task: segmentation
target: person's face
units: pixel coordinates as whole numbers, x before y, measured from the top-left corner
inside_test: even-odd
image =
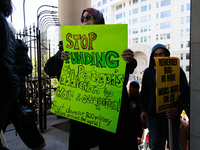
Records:
[[[132,96],[133,94],[133,96],[137,94],[138,90],[134,87],[132,87],[134,86],[130,87],[130,92]]]
[[[166,53],[164,49],[160,48],[159,47],[156,51],[155,49],[153,56],[156,57],[166,57]]]
[[[86,11],[84,12],[82,17],[84,18],[83,23],[85,25],[93,25],[94,23],[94,17],[88,12]]]

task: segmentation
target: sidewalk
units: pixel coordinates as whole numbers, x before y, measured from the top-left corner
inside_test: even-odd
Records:
[[[69,119],[66,118],[62,119],[57,119],[57,115],[53,114],[49,114],[51,115],[47,115],[47,128],[49,129],[44,130],[44,133],[41,133],[44,138],[46,143],[46,148],[45,146],[44,150],[66,150],[68,149],[68,145],[69,135],[67,131],[67,128]],[[19,135],[16,136],[15,130],[11,130],[13,131],[9,131],[4,134],[6,140],[9,148],[11,150],[30,150],[22,141],[19,136]],[[12,124],[10,124],[7,128],[7,129],[11,129],[14,128]],[[90,149],[92,150],[98,150],[98,147],[94,148]]]

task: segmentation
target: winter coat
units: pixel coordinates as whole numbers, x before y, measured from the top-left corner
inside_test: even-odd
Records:
[[[142,112],[147,112],[156,113],[156,100],[155,89],[156,87],[155,82],[156,84],[155,78],[156,70],[154,69],[155,63],[153,56],[154,51],[159,48],[161,48],[166,49],[167,55],[168,56],[170,56],[170,52],[169,51],[165,46],[161,44],[158,44],[153,47],[150,59],[149,67],[145,69],[142,81],[142,86],[140,98],[141,98],[140,102],[141,104]],[[176,101],[175,107],[177,107],[181,112],[182,108],[182,104],[184,104],[188,103],[189,99],[189,88],[185,74],[181,68],[180,69],[180,95],[177,102]]]
[[[20,78],[20,90],[19,99],[21,104],[22,102],[22,104],[26,102],[25,97],[26,92],[25,81],[25,76],[27,76],[32,73],[32,64],[31,60],[28,55],[27,52],[28,52],[28,48],[26,44],[21,40],[17,39],[16,42],[16,67],[17,73]]]
[[[19,78],[16,72],[15,59],[15,38],[13,33],[8,25],[4,15],[0,12],[0,51],[0,72],[1,70],[0,77],[0,86],[1,88],[8,87],[14,87],[19,86]]]

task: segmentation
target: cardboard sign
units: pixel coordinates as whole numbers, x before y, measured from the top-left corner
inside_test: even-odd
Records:
[[[126,63],[121,56],[123,50],[127,49],[128,40],[127,29],[127,25],[123,24],[119,25],[93,25],[71,26],[61,26],[64,52],[65,50],[69,58],[63,65],[58,87],[56,91],[51,110],[55,114],[81,122],[115,133],[116,131],[121,104],[123,83],[125,74]]]
[[[179,58],[175,57],[154,57],[156,65],[156,112],[159,113],[164,112],[168,110],[173,107],[178,99],[179,95],[180,87],[180,65]]]

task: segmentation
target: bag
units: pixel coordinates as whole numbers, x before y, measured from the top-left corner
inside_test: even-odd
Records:
[[[31,123],[35,122],[36,118],[35,110],[33,106],[31,109],[31,107],[27,105],[23,105],[18,102],[18,110],[19,122],[19,126],[24,126],[30,123]]]

